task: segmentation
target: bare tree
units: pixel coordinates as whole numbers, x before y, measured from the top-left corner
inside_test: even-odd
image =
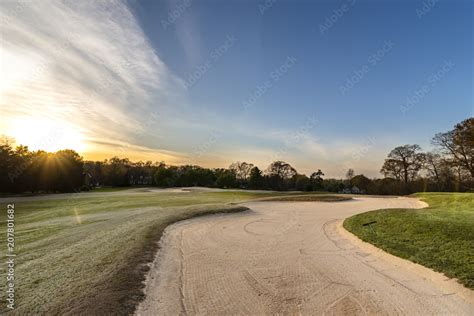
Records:
[[[447,168],[451,169],[451,173],[455,176],[455,181],[459,184],[457,185],[461,185],[464,183],[468,182],[469,178],[474,179],[468,170],[460,162],[455,160],[452,160],[447,162],[446,168]]]
[[[440,133],[436,134],[432,141],[432,143],[440,148],[445,154],[449,156],[467,171],[468,171],[474,180],[474,118],[469,118],[455,125],[454,129],[445,133]]]
[[[413,180],[417,177],[418,173],[423,166],[424,158],[424,154],[420,152],[422,148],[418,145],[414,144],[415,145],[406,145],[397,147],[390,152],[387,159],[386,159],[381,171],[386,177],[393,177],[398,180],[405,182],[405,184]]]
[[[429,176],[430,176],[435,179],[439,191],[443,190],[442,189],[441,180],[441,176],[443,165],[446,165],[446,163],[442,158],[440,154],[435,152],[429,152],[425,154],[425,162],[424,167],[427,171]]]
[[[272,163],[271,163],[269,167],[268,168],[267,167],[266,174],[271,175],[276,175],[280,177],[282,179],[289,179],[298,173],[297,172],[290,164],[282,161],[276,161]]]
[[[402,175],[403,169],[400,163],[397,161],[393,159],[386,159],[380,171],[385,177],[390,177],[395,179],[398,181],[402,181]]]
[[[229,166],[229,169],[235,173],[237,179],[240,180],[246,180],[249,178],[251,170],[255,166],[251,163],[241,162],[238,161],[233,163]]]

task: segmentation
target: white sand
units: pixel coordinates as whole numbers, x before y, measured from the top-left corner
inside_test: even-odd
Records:
[[[384,208],[417,208],[426,206],[417,200],[409,198],[359,198],[353,201],[330,203],[306,202],[257,202],[245,204],[253,210],[238,214],[209,216],[181,222],[169,227],[160,242],[162,247],[154,262],[148,277],[146,289],[147,296],[136,312],[140,315],[243,315],[296,314],[311,315],[332,314],[336,315],[347,314],[474,315],[473,291],[466,289],[438,273],[384,253],[372,246],[362,242],[339,226],[342,219],[357,213]]]

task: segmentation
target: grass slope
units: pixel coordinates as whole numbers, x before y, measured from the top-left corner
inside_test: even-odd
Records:
[[[429,204],[428,208],[416,210],[398,209],[380,210],[359,214],[346,219],[343,226],[363,240],[373,244],[392,254],[415,262],[443,273],[449,277],[456,278],[465,286],[474,289],[474,193],[419,193],[414,195]],[[376,221],[374,234],[369,227],[362,224]]]
[[[15,314],[128,314],[134,310],[136,304],[142,297],[142,282],[147,268],[146,263],[151,262],[157,249],[157,242],[166,226],[177,221],[199,215],[221,212],[234,212],[246,209],[229,203],[282,195],[277,193],[262,193],[239,191],[205,192],[194,191],[185,193],[171,192],[150,192],[144,189],[115,192],[70,194],[35,197],[31,200],[13,197],[1,203],[6,210],[6,203],[15,202],[16,264],[15,278],[16,304]],[[0,224],[1,257],[5,259],[6,243],[6,212],[2,212]],[[0,278],[5,281],[5,260],[3,260]],[[5,291],[1,291],[0,301],[5,302]],[[7,312],[3,303],[0,313]]]

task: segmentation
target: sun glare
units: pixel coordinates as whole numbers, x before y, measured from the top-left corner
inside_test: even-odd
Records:
[[[69,124],[62,122],[50,120],[25,118],[22,118],[15,121],[9,133],[12,137],[14,137],[18,145],[24,145],[28,146],[30,150],[44,150],[50,152],[54,152],[63,149],[71,149],[80,152],[84,151],[85,147],[82,134],[80,131]]]

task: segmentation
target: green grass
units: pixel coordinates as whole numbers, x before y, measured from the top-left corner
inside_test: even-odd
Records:
[[[429,204],[428,208],[415,210],[401,209],[380,210],[359,214],[346,219],[343,225],[348,230],[364,240],[390,253],[423,265],[443,273],[449,277],[456,278],[464,285],[469,288],[474,289],[474,193],[419,193],[414,195]],[[375,235],[369,227],[361,225],[375,220]]]
[[[231,203],[283,195],[285,193],[263,193],[240,191],[202,192],[193,191],[186,193],[164,192],[157,193],[139,190],[97,193],[93,192],[65,195],[57,195],[27,198],[12,197],[9,201],[3,200],[1,207],[6,210],[6,203],[15,202],[16,268],[15,274],[16,305],[15,314],[126,314],[131,312],[142,296],[142,283],[147,267],[146,263],[151,262],[157,249],[157,242],[166,226],[177,221],[199,215],[223,212],[241,211],[246,208]],[[5,258],[6,245],[6,212],[1,213],[0,257]],[[0,279],[5,280],[6,259],[1,261]],[[5,291],[1,290],[0,300],[5,303]],[[0,313],[8,312],[2,303]]]
[[[98,188],[94,188],[90,191],[93,192],[114,192],[128,190],[134,188],[132,187],[102,187]]]

